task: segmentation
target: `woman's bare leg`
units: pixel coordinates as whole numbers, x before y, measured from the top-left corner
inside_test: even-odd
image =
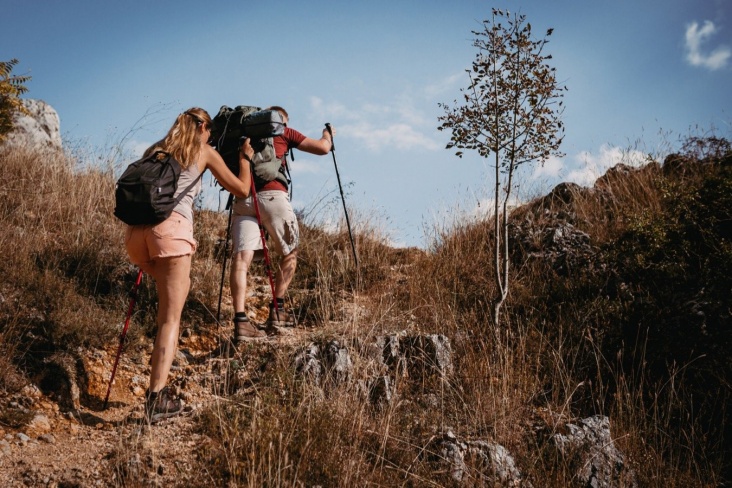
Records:
[[[176,354],[182,312],[190,287],[191,255],[157,259],[153,271],[158,293],[158,305],[157,324],[158,328],[151,359],[151,369],[149,391],[154,392],[160,391],[166,384],[169,372]]]

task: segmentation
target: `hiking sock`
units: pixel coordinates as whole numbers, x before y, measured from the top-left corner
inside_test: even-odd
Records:
[[[148,410],[152,410],[153,407],[157,399],[158,395],[159,392],[152,392],[148,390],[145,393],[145,403],[146,411]]]
[[[148,420],[152,420],[155,416],[156,410],[155,408],[158,400],[159,392],[153,392],[148,389],[145,393],[144,411],[145,415]]]
[[[277,303],[277,309],[280,310],[284,310],[285,300],[286,299],[277,297],[276,299]],[[273,300],[270,304],[270,308],[273,309],[275,308],[275,303]]]

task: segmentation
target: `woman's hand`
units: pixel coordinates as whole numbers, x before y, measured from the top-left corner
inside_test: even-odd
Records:
[[[251,163],[253,157],[255,153],[251,145],[249,138],[245,138],[242,143],[240,150],[241,157],[245,160]]]

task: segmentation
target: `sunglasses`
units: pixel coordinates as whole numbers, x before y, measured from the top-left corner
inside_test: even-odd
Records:
[[[210,131],[213,131],[213,124],[211,123],[206,123],[200,118],[194,114],[189,112],[184,112],[184,114],[189,116],[194,119],[196,125],[203,125],[205,130],[206,129]]]

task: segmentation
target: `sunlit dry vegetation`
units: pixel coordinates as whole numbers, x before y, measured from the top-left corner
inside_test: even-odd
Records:
[[[732,153],[724,138],[688,138],[675,156],[640,167],[617,166],[590,188],[567,184],[512,211],[510,222],[512,288],[500,326],[493,325],[488,297],[493,293],[491,227],[488,221],[456,222],[437,231],[426,250],[391,248],[379,225],[355,214],[359,269],[355,269],[346,230],[327,230],[304,216],[300,265],[290,297],[302,320],[299,327],[308,332],[303,343],[279,348],[269,343],[248,345],[231,361],[221,363],[222,374],[206,377],[212,400],[195,413],[197,433],[206,440],[181,449],[196,449],[199,486],[457,486],[431,442],[449,431],[462,439],[489,440],[505,447],[532,486],[569,486],[575,476],[571,460],[556,460],[546,440],[567,421],[597,414],[609,416],[614,439],[641,486],[716,486],[729,479],[731,455],[730,430],[730,292],[732,288]],[[0,266],[0,397],[17,393],[44,369],[44,360],[56,352],[84,353],[115,344],[136,270],[129,265],[123,247],[124,227],[112,217],[113,172],[87,167],[66,154],[5,149],[1,150],[0,242],[5,254]],[[195,231],[200,247],[194,259],[191,290],[182,321],[191,334],[213,335],[227,326],[231,310],[225,300],[222,324],[216,322],[227,215],[199,209]],[[406,372],[396,376],[392,400],[376,404],[365,385],[381,371],[368,350],[377,338],[404,331],[408,334],[442,334],[450,341],[453,369],[445,378]],[[353,368],[345,381],[313,380],[293,367],[293,353],[312,340],[321,345],[334,340],[349,350]],[[149,344],[154,330],[155,291],[151,283],[144,281],[129,343]],[[126,446],[111,457],[118,485],[144,485],[144,475],[125,468],[128,457],[145,448],[142,443]],[[484,486],[485,479],[477,464],[468,463],[464,486]],[[29,419],[0,416],[0,426],[20,426]],[[264,289],[252,302],[268,300]]]

